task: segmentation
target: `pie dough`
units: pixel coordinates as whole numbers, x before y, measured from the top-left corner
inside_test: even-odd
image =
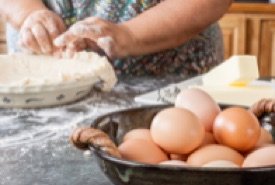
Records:
[[[102,90],[108,91],[112,89],[116,83],[117,79],[114,71],[112,66],[109,62],[106,57],[99,56],[98,54],[89,52],[81,52],[76,54],[73,58],[59,58],[51,56],[39,56],[22,54],[4,55],[0,55],[0,67],[1,71],[0,76],[0,88],[7,87],[20,87],[51,86],[55,86],[66,85],[83,81],[89,81],[94,82],[98,81],[103,82]]]

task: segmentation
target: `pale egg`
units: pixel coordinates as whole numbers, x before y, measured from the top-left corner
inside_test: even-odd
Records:
[[[165,161],[158,164],[162,165],[175,166],[188,166],[188,164],[186,162],[178,160],[168,160],[170,161]]]
[[[248,155],[245,159],[243,163],[243,167],[262,167],[266,166],[275,165],[275,145],[271,146],[268,146],[260,148],[254,151]]]
[[[198,118],[190,111],[186,109],[180,108],[168,108],[159,112],[154,118],[151,125],[151,134],[154,142],[157,144],[168,153],[173,154],[185,154],[189,153],[195,149],[200,146],[204,138],[205,131],[203,125],[200,123]]]
[[[204,126],[206,131],[212,131],[212,127],[215,117],[219,114],[220,110],[220,109],[219,105],[215,102],[213,98],[204,91],[199,89],[193,88],[189,89],[186,89],[181,91],[177,96],[175,102],[175,107],[184,108],[189,110],[195,114],[199,119],[202,125],[203,124]]]
[[[122,156],[123,159],[144,163],[153,164],[157,164],[163,161],[167,161],[168,157],[166,153],[154,143],[150,141],[141,139],[129,139],[122,143],[118,148],[119,151]]]
[[[139,128],[141,129],[134,129],[125,134],[124,138],[123,136],[123,141],[125,141],[129,139],[143,139],[148,140],[152,142],[153,142],[151,134],[149,129],[145,129]]]
[[[237,107],[231,107],[222,111],[216,118],[214,122],[213,128],[213,132],[216,140],[221,144],[228,146],[242,152],[248,151],[254,148],[260,136],[260,124],[258,120],[254,114],[247,110],[243,108]]]
[[[230,161],[240,166],[242,165],[244,158],[241,154],[231,148],[230,148],[226,146],[216,144],[213,144],[205,146],[201,148],[200,148],[188,156],[187,163],[192,166],[202,166],[212,161],[223,160]]]
[[[215,161],[212,161],[207,163],[202,166],[202,167],[213,168],[240,168],[240,166],[231,161],[223,160],[219,160]]]

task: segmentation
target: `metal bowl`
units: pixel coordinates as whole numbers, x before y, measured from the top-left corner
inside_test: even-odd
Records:
[[[188,167],[167,166],[151,165],[124,160],[113,157],[109,155],[97,148],[91,146],[90,149],[93,150],[99,165],[102,170],[111,181],[116,185],[194,185],[271,185],[275,185],[275,166],[252,168],[239,169],[225,168],[210,168]],[[149,106],[146,107],[131,109],[107,114],[98,118],[92,123],[92,127],[94,127],[102,130],[109,135],[112,140],[117,144],[121,143],[124,134],[133,129],[138,128],[149,128],[152,120],[156,113],[168,106]]]

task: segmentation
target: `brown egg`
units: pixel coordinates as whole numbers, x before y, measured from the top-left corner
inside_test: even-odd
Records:
[[[271,146],[268,146],[260,148],[254,151],[248,155],[245,159],[243,163],[243,167],[260,167],[272,165],[275,165],[275,145]]]
[[[153,164],[157,164],[163,161],[167,161],[168,157],[165,152],[160,149],[157,145],[150,141],[141,139],[129,139],[122,143],[118,148],[119,151],[122,156],[123,159],[144,163]]]
[[[205,146],[211,144],[216,144],[216,141],[212,133],[210,132],[206,132],[205,135],[204,139],[201,145],[201,146]]]
[[[162,165],[177,166],[187,166],[189,165],[185,162],[178,160],[171,160],[167,161],[164,161],[158,164]]]
[[[151,125],[151,134],[154,141],[157,144],[162,148],[168,153],[177,154],[186,154],[192,151],[198,147],[202,142],[204,137],[205,131],[202,125],[197,117],[190,111],[186,109],[180,108],[168,108],[159,112],[154,118]]]
[[[231,147],[239,151],[243,152],[248,151],[254,148],[260,136],[260,125],[258,120],[255,115],[243,108],[237,107],[231,107],[221,112],[216,118],[214,122],[213,128],[213,132],[216,140],[221,144]]]
[[[125,141],[129,139],[143,139],[148,140],[152,142],[153,142],[150,131],[149,129],[134,129],[125,134],[124,138],[123,136],[123,141]]]
[[[231,148],[230,148],[226,146],[215,144],[211,144],[213,145],[208,145],[198,149],[190,155],[189,156],[187,160],[187,163],[192,166],[202,166],[212,161],[223,160],[230,161],[240,166],[241,166],[244,159],[244,157],[239,153]]]
[[[261,131],[260,136],[256,145],[257,148],[263,146],[267,144],[272,144],[273,142],[273,138],[271,134],[272,133],[270,133],[265,129],[262,127],[261,126]]]
[[[242,153],[245,158],[251,153],[252,153],[257,150],[261,148],[272,146],[274,146],[274,144],[262,144],[261,146],[257,146],[251,150],[247,151],[243,153]]]
[[[191,88],[193,89],[189,89],[183,90],[181,91],[176,98],[175,103],[175,107],[184,108],[188,109],[196,115],[204,126],[206,131],[212,131],[212,126],[215,118],[218,114],[220,112],[220,108],[218,104],[213,100],[213,98],[204,91],[199,89]]]
[[[215,168],[240,168],[240,166],[231,161],[222,160],[218,160],[216,161],[212,161],[203,165],[202,167],[206,167],[210,168],[208,167],[212,168],[210,167]]]
[[[188,155],[186,154],[170,154],[170,159],[173,160],[182,161],[186,161],[188,157]]]

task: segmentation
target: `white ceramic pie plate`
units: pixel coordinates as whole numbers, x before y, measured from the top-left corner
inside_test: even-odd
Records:
[[[61,59],[49,56],[37,56],[21,54],[7,55],[0,55],[0,108],[30,108],[47,107],[65,104],[82,98],[87,95],[96,84],[100,84],[102,90],[107,91],[113,88],[117,81],[115,73],[111,65],[106,57],[102,57],[94,53],[80,52],[74,58],[70,59],[65,58]]]

